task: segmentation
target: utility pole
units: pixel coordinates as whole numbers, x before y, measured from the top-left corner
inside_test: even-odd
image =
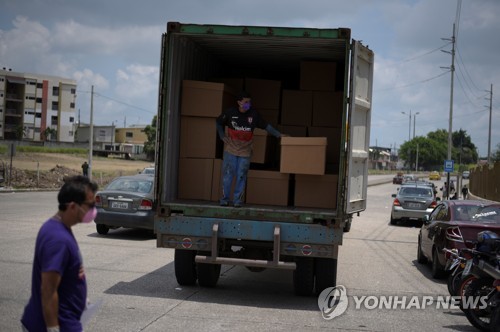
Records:
[[[493,90],[493,86],[491,83],[490,90],[490,95],[489,102],[490,100],[489,109],[489,122],[488,141],[488,150],[487,159],[488,165],[491,165],[491,137],[492,117],[492,108]]]
[[[409,132],[408,141],[412,140],[411,139],[411,116],[412,114],[411,109],[408,115],[409,115]],[[408,113],[404,112],[401,112],[401,113],[406,115]]]
[[[89,169],[88,176],[91,181],[92,177],[92,168],[93,148],[93,101],[94,91],[94,87],[92,84],[91,89],[91,93],[90,114],[90,125],[89,130],[90,134],[89,141]]]
[[[447,40],[452,42],[452,52],[441,50],[446,53],[451,54],[452,58],[452,62],[450,67],[449,67],[451,75],[450,101],[449,122],[448,137],[448,141],[447,160],[451,160],[452,144],[452,128],[453,106],[453,102],[454,80],[454,76],[455,68],[454,64],[455,60],[455,45],[456,41],[455,34],[455,22],[453,25],[453,32],[451,40],[449,39],[442,38],[443,40]],[[448,171],[447,176],[447,195],[449,198],[450,180],[450,174]]]
[[[416,115],[417,115],[421,113],[417,112],[414,114],[413,123],[413,139],[415,138],[415,134],[416,122]]]

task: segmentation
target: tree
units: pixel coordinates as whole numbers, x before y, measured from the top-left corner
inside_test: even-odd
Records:
[[[420,136],[408,141],[401,145],[399,154],[400,158],[406,161],[406,166],[410,168],[414,168],[416,163],[416,153],[418,144],[418,166],[428,170],[442,169],[444,160],[447,160],[448,142],[448,132],[442,128],[433,132],[429,132],[426,137]],[[460,130],[452,133],[452,158],[456,164],[462,163],[463,164],[476,163],[478,156],[476,147],[472,142],[470,137],[465,130]]]
[[[57,135],[57,130],[49,127],[47,127],[44,131],[43,133],[45,138],[45,141],[53,140],[56,139]]]
[[[144,144],[144,151],[146,154],[148,159],[152,161],[154,161],[155,156],[156,146],[157,116],[155,115],[152,120],[151,125],[147,125],[144,130],[145,133],[147,137],[147,141]]]

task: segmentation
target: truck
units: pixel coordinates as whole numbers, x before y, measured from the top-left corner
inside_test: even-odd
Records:
[[[155,230],[158,248],[174,249],[175,276],[180,285],[199,285],[203,287],[215,287],[219,279],[222,264],[244,266],[255,272],[269,268],[291,270],[295,294],[308,296],[336,285],[339,251],[344,233],[349,231],[353,216],[365,210],[367,201],[367,187],[374,53],[359,41],[353,39],[349,28],[321,28],[213,25],[169,22],[166,31],[162,36],[157,123],[155,193],[156,201]],[[263,189],[250,202],[250,173],[247,185],[247,202],[240,208],[219,206],[217,198],[217,179],[220,175],[220,140],[216,137],[215,114],[196,114],[220,102],[239,89],[253,89],[261,97],[276,87],[268,82],[279,82],[276,94],[278,113],[266,112],[265,97],[258,98],[251,92],[253,105],[267,115],[278,114],[273,120],[283,133],[295,126],[282,126],[289,108],[300,106],[295,115],[307,122],[298,128],[307,136],[313,132],[310,101],[325,92],[340,96],[334,111],[332,103],[326,102],[326,117],[336,113],[335,124],[323,128],[324,136],[328,137],[328,151],[334,151],[333,162],[317,161],[313,163],[326,163],[324,175],[286,174],[277,170],[284,148],[278,142],[267,161],[261,164],[251,164],[257,174],[268,167],[272,170],[259,180],[266,181]],[[315,205],[316,199],[309,203],[299,203],[297,195],[301,175],[316,181],[305,195],[305,199],[317,196],[317,201],[330,196],[326,206]],[[197,94],[186,97],[186,91],[194,87],[203,89],[205,82],[208,86],[223,87],[217,98],[205,99],[207,90],[197,90]],[[276,189],[270,180],[281,179],[287,188],[279,194],[267,194]],[[305,95],[308,101],[304,109],[288,95]],[[197,144],[199,155],[188,152],[190,141],[201,135]],[[203,127],[184,127],[188,120],[205,121]],[[299,155],[291,165],[309,162]],[[197,101],[203,104],[188,110],[188,106]],[[203,145],[215,140],[216,148]],[[211,154],[209,158],[201,159],[208,150]],[[311,63],[320,67],[308,69]],[[304,156],[312,150],[306,147]],[[190,192],[201,192],[197,197]],[[274,198],[282,198],[279,204]],[[326,180],[335,176],[335,181]]]

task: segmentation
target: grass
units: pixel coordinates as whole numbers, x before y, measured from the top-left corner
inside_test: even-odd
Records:
[[[87,154],[89,149],[83,148],[58,148],[39,146],[16,146],[16,152],[37,153],[53,153],[76,154]],[[7,153],[8,147],[4,145],[0,145],[0,153],[3,154]]]

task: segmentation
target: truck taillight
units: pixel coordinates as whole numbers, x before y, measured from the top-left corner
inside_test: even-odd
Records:
[[[142,199],[140,206],[139,205],[139,210],[151,210],[153,207],[153,202],[151,200],[147,199]]]
[[[400,202],[397,198],[395,199],[394,200],[393,205],[396,206],[401,206]]]
[[[95,205],[98,206],[102,206],[102,200],[100,195],[97,195],[95,198]]]
[[[461,233],[459,227],[450,227],[446,229],[446,239],[452,241],[463,242],[463,238]]]
[[[434,201],[428,206],[431,208],[435,208],[437,206],[437,202],[435,201]]]

